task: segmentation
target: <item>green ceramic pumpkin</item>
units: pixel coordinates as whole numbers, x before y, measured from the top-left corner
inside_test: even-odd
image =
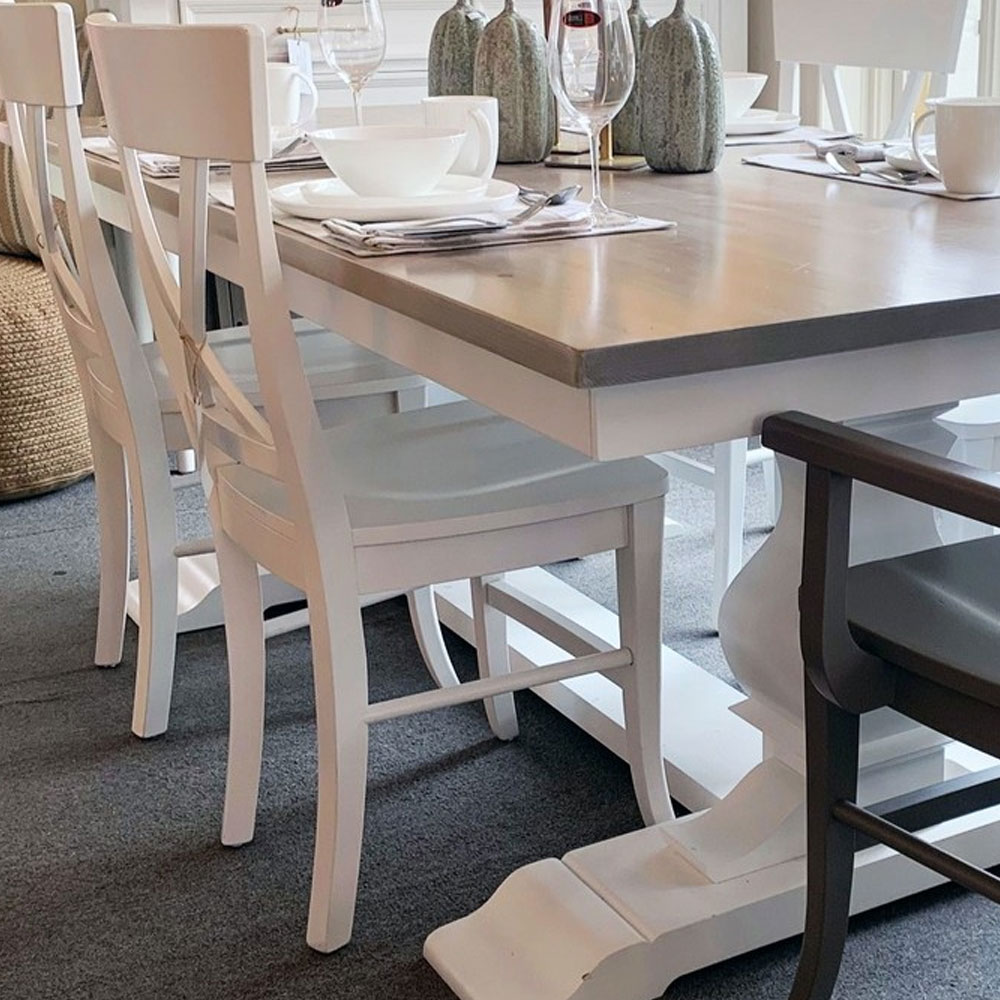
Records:
[[[635,49],[637,70],[633,90],[627,102],[614,120],[612,132],[614,154],[633,155],[641,154],[641,89],[638,68],[644,41],[653,21],[642,5],[642,0],[633,0],[627,13]]]
[[[684,0],[678,0],[674,12],[649,29],[639,63],[641,94],[641,140],[642,152],[651,168],[660,172],[693,173],[712,171],[717,167],[724,151],[725,121],[723,78],[718,48],[712,32],[704,22],[687,14]]]
[[[505,0],[504,10],[487,24],[479,43],[475,61],[474,90],[475,94],[496,97],[499,105],[500,143],[498,160],[505,163],[543,161],[552,148],[556,130],[554,118],[555,110],[548,78],[545,41],[539,29],[515,10],[514,0]]]
[[[428,62],[428,92],[430,96],[455,95],[468,95],[473,93],[476,51],[487,21],[486,15],[472,4],[472,0],[456,0],[454,6],[444,13],[436,22],[431,37]]]

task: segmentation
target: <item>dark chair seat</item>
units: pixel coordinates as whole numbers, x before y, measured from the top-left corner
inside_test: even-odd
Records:
[[[989,767],[949,776],[932,785],[865,807],[858,804],[860,723],[863,713],[883,707],[997,758],[1000,748],[1000,537],[989,537],[848,568],[854,481],[1000,528],[1000,476],[804,414],[788,413],[765,419],[761,440],[775,451],[807,463],[802,573],[799,600],[803,659],[805,665],[804,706],[807,777],[807,899],[805,932],[791,1000],[831,1000],[847,936],[856,850],[878,842],[1000,905],[1000,877],[951,853],[917,832],[1000,803],[1000,769]]]
[[[976,700],[1000,707],[1000,535],[928,550],[852,567],[848,575],[847,610],[852,636],[862,648],[888,662]]]

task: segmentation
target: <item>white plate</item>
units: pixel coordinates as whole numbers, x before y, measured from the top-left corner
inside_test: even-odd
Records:
[[[337,178],[296,182],[271,189],[272,203],[280,210],[291,215],[321,221],[332,217],[358,222],[419,220],[445,214],[464,214],[501,210],[514,204],[518,196],[518,186],[505,181],[492,179],[485,183],[474,178],[452,175],[445,178],[435,191],[425,196],[406,198],[379,198],[358,196]]]
[[[887,164],[897,170],[926,172],[924,166],[917,161],[911,146],[907,145],[902,145],[889,148],[885,151],[885,160]],[[932,146],[923,148],[922,151],[932,165],[937,166],[936,152]]]
[[[737,120],[726,124],[726,135],[741,135],[770,134],[788,131],[799,126],[801,117],[793,114],[764,109],[752,109]]]

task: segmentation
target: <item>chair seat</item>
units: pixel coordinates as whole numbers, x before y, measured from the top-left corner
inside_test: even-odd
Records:
[[[356,546],[446,537],[506,528],[594,512],[658,497],[665,492],[666,474],[659,466],[645,459],[598,463],[475,404],[459,402],[357,422],[325,431],[333,466],[347,493],[347,506]],[[285,491],[279,482],[242,464],[219,468],[216,480],[224,517],[228,503],[235,502],[259,521],[261,527],[293,539]]]
[[[423,385],[424,381],[421,377],[331,332],[303,321],[296,321],[297,340],[315,397],[319,399],[338,399]],[[210,332],[209,339],[218,358],[237,385],[256,406],[261,404],[247,327],[234,327]],[[142,345],[155,384],[162,412],[169,415],[180,412],[157,342]],[[104,359],[94,358],[88,364],[91,376],[108,395],[113,392]]]
[[[848,616],[852,635],[863,649],[928,680],[944,685],[980,701],[1000,707],[1000,542],[998,535],[852,567],[848,580]]]

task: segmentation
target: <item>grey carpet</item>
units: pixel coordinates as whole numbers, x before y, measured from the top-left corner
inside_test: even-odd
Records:
[[[257,836],[252,845],[232,851],[217,844],[227,732],[224,645],[221,629],[181,637],[171,732],[146,743],[127,735],[136,634],[129,626],[123,666],[101,671],[91,665],[97,582],[92,484],[87,482],[48,497],[0,507],[0,998],[7,1000],[114,1000],[144,996],[154,1000],[332,1000],[447,1000],[451,993],[421,958],[421,942],[432,929],[473,909],[517,866],[637,827],[626,767],[531,695],[518,696],[522,736],[507,746],[492,739],[478,706],[468,706],[382,725],[373,732],[364,856],[354,941],[336,955],[316,956],[303,944],[313,822],[312,692],[305,632],[270,642],[266,763]],[[838,998],[996,998],[1000,910],[948,887],[855,919]],[[668,639],[693,658],[726,677],[724,661],[705,620],[710,569],[710,503],[693,489],[678,485],[668,502],[692,530],[668,545],[665,581]],[[797,953],[794,940],[689,976],[667,990],[669,1000],[775,1000],[786,995]],[[374,697],[417,691],[426,681],[401,602],[388,602],[365,612]],[[610,600],[606,560],[596,558],[556,568],[599,599]],[[749,547],[763,538],[759,478],[752,479]],[[188,532],[198,530],[202,518],[195,493],[187,495],[182,519]],[[450,646],[462,672],[473,668],[468,648],[456,640]]]

